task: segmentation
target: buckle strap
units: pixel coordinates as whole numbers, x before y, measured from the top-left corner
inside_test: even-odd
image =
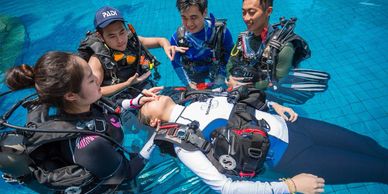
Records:
[[[167,139],[176,138],[175,140],[173,139],[172,141],[180,144],[181,143],[186,143],[190,144],[196,148],[194,149],[198,149],[205,153],[209,152],[211,148],[211,143],[209,142],[201,136],[200,131],[197,131],[199,124],[197,121],[193,121],[189,124],[185,125],[175,123],[171,123],[160,127],[159,134],[164,134],[164,135]],[[179,141],[176,140],[179,139]]]
[[[237,103],[235,106],[235,112],[246,112],[247,111],[246,108],[247,110],[247,105],[244,103]]]
[[[271,131],[270,130],[270,125],[267,123],[269,122],[267,122],[263,119],[257,121],[259,127],[263,129],[267,132]]]
[[[189,133],[187,137],[187,141],[198,147],[200,150],[206,153],[210,151],[211,147],[211,144],[207,141],[201,137],[193,133]]]

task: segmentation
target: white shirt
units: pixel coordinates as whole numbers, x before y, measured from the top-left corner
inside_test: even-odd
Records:
[[[227,177],[219,172],[201,151],[188,151],[176,146],[175,150],[179,159],[191,170],[197,175],[214,190],[221,193],[289,193],[286,183],[281,182],[236,181],[235,181]],[[215,98],[210,98],[205,102],[195,102],[186,107],[178,105],[175,106],[170,117],[169,122],[174,122],[182,124],[189,124],[190,122],[195,120],[199,122],[199,129],[203,131],[205,136],[219,125],[225,126],[233,107],[233,104],[228,103],[226,97],[213,97]],[[288,143],[288,131],[285,123],[282,118],[260,111],[256,111],[256,119],[265,119],[272,129],[268,133],[272,136],[271,143],[271,148],[273,143],[272,140],[277,139],[281,142]]]

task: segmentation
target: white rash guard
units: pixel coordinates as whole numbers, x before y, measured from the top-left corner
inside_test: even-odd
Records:
[[[214,190],[221,193],[289,193],[289,191],[286,184],[278,181],[270,182],[248,181],[236,181],[219,172],[201,151],[187,151],[175,145],[175,150],[179,159],[191,170],[197,175]],[[225,126],[233,107],[233,104],[228,103],[226,97],[213,97],[215,98],[210,98],[205,102],[195,102],[186,107],[178,105],[175,106],[170,117],[169,122],[174,122],[182,124],[189,124],[190,122],[195,120],[199,122],[199,128],[203,133],[205,138],[209,136],[211,131],[221,126]],[[269,166],[274,165],[278,162],[287,147],[288,139],[288,131],[284,120],[278,116],[256,110],[256,118],[266,120],[271,129],[269,132],[271,144],[269,152],[269,156],[266,161]]]

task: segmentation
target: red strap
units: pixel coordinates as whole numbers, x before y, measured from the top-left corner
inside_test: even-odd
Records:
[[[268,28],[266,26],[261,33],[261,39],[263,43],[265,43],[267,36],[268,32]]]
[[[120,114],[121,112],[121,108],[120,107],[116,107],[115,112],[115,113]]]
[[[168,124],[160,126],[160,129],[165,129],[176,128],[180,125],[176,124]]]
[[[233,133],[234,132],[239,135],[242,135],[244,133],[254,133],[259,134],[265,137],[267,137],[267,134],[261,130],[259,129],[255,129],[247,128],[245,129],[233,129]]]
[[[176,87],[178,88],[174,88],[174,90],[180,91],[184,91],[187,90],[186,87]]]
[[[250,172],[252,173],[246,172],[242,172],[242,170],[239,174],[240,177],[250,177],[251,178],[255,176],[255,172]]]
[[[204,83],[199,83],[196,85],[198,90],[204,90],[209,88],[212,84],[213,83],[209,83],[203,82]]]

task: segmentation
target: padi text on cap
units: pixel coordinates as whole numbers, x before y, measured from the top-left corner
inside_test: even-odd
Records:
[[[94,20],[94,25],[96,29],[99,28],[103,28],[107,26],[111,23],[115,21],[124,21],[124,19],[120,11],[112,7],[106,6],[104,6],[97,11]]]

